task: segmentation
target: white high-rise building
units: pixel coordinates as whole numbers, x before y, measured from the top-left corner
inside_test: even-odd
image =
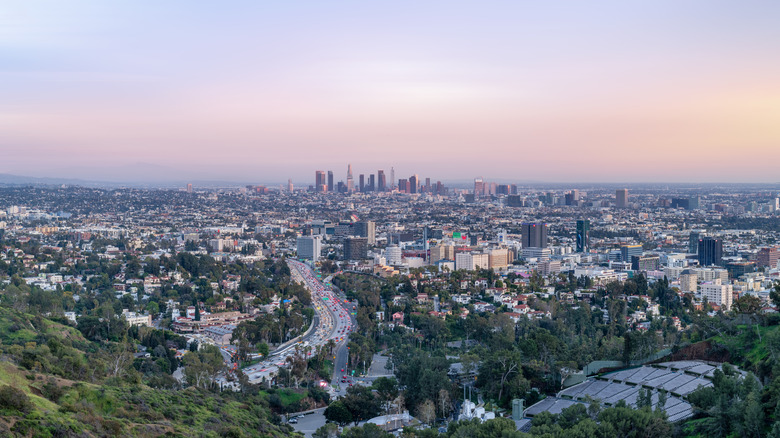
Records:
[[[727,285],[722,283],[721,279],[716,279],[711,283],[702,284],[700,290],[702,299],[706,298],[709,303],[717,304],[725,310],[730,310],[733,299],[733,287],[729,284]]]
[[[482,253],[458,253],[455,257],[455,268],[458,270],[467,270],[472,271],[478,269],[489,269],[489,255]]]
[[[312,236],[302,236],[297,238],[297,253],[299,258],[309,259],[316,262],[321,257],[322,240],[322,236],[318,235]]]
[[[389,245],[385,251],[385,255],[388,265],[393,266],[397,266],[402,264],[402,253],[401,248],[397,245]]]

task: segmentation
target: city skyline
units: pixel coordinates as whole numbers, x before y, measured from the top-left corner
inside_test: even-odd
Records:
[[[0,174],[119,182],[208,180],[310,184],[312,168],[341,170],[345,162],[353,164],[356,176],[395,168],[400,179],[416,174],[447,180],[469,180],[481,175],[496,181],[571,182],[776,182],[774,164],[780,160],[780,90],[776,78],[780,76],[780,29],[774,23],[780,4],[764,1],[735,4],[659,2],[643,5],[608,2],[557,5],[436,3],[361,4],[356,2],[275,4],[238,3],[231,6],[186,3],[90,2],[71,3],[14,1],[0,5],[0,78]]]

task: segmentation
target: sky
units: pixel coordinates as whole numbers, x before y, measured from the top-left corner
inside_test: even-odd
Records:
[[[212,179],[237,181],[314,183],[314,170],[334,170],[337,180],[345,177],[348,162],[357,174],[395,167],[396,179],[415,174],[435,180],[469,179],[568,182],[777,182],[780,162],[780,2],[703,0],[609,1],[259,1],[71,1],[3,0],[0,4],[0,173],[110,181]]]

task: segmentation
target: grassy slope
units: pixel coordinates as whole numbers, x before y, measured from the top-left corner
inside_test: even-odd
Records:
[[[6,361],[0,361],[0,386],[9,385],[22,390],[34,405],[33,410],[27,414],[0,409],[0,436],[136,436],[140,437],[157,436],[215,437],[230,434],[234,436],[290,436],[285,426],[277,426],[271,423],[267,406],[246,404],[216,394],[192,389],[180,390],[158,390],[141,385],[131,386],[119,386],[108,383],[98,384],[71,381],[29,371]],[[40,342],[43,334],[67,340],[75,347],[90,348],[95,346],[84,339],[77,330],[45,319],[39,331],[30,322],[31,316],[0,308],[0,342],[3,348],[13,345],[24,345],[30,342]],[[51,381],[63,389],[63,393],[56,403],[44,397],[44,385]],[[15,324],[15,331],[9,330]]]

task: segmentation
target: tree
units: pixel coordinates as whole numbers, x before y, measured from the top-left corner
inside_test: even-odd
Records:
[[[435,419],[436,411],[436,407],[434,403],[430,400],[426,400],[417,407],[417,417],[424,423],[428,424],[432,424]]]
[[[383,405],[383,410],[387,411],[389,408],[388,404],[397,397],[399,390],[397,381],[393,378],[381,377],[374,380],[373,387],[377,392]]]
[[[658,398],[656,406],[657,411],[663,411],[667,401],[667,394],[666,390],[662,389],[658,389]]]
[[[438,405],[440,409],[441,416],[445,418],[449,415],[451,408],[451,396],[449,391],[443,388],[439,392],[439,396]]]
[[[372,423],[368,423],[360,427],[354,427],[347,430],[341,435],[344,438],[391,438],[394,436],[382,430],[379,426]]]
[[[213,345],[206,345],[196,352],[188,352],[184,355],[183,360],[185,367],[183,372],[189,384],[197,387],[208,388],[213,381],[224,366],[224,362],[221,354],[219,348]]]
[[[353,417],[350,411],[344,403],[340,401],[335,401],[328,406],[325,410],[324,415],[327,421],[333,422],[337,424],[342,427],[353,421]]]
[[[338,438],[339,434],[338,426],[333,423],[326,423],[326,424],[317,429],[312,436],[315,438]]]
[[[379,415],[381,411],[380,402],[374,395],[370,388],[362,386],[353,386],[347,388],[347,393],[341,400],[351,414],[355,424],[370,419]]]
[[[263,342],[262,342],[256,345],[258,353],[265,357],[269,354],[270,349],[267,343]]]
[[[652,408],[652,391],[644,388],[640,388],[637,395],[636,405],[637,409],[648,408]]]
[[[758,297],[751,295],[744,295],[734,302],[732,307],[735,312],[748,315],[753,315],[758,313],[761,309],[762,305],[761,301]]]
[[[754,437],[758,438],[762,436],[764,428],[764,412],[761,404],[759,391],[752,391],[748,396],[745,402],[743,421],[744,427],[744,436],[749,437]]]

